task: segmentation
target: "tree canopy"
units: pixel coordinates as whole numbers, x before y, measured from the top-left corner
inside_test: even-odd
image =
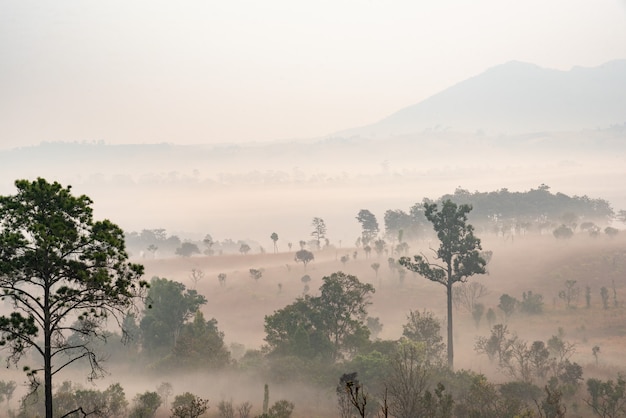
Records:
[[[187,289],[184,284],[164,278],[153,277],[150,283],[150,288],[146,300],[146,305],[140,325],[144,350],[149,353],[163,355],[171,351],[176,342],[184,323],[196,313],[201,305],[206,304],[206,298],[193,289]]]
[[[379,227],[377,219],[373,213],[366,209],[361,209],[356,218],[361,225],[362,229],[362,241],[363,245],[366,245],[377,237],[379,231]]]
[[[370,295],[375,292],[373,286],[359,281],[357,277],[340,272],[322,278],[323,283],[320,289],[320,296],[313,297],[307,295],[273,314],[265,317],[266,341],[273,353],[306,357],[320,356],[325,358],[338,359],[355,346],[369,338],[369,331],[365,323]]]
[[[70,186],[65,187],[38,177],[36,181],[16,180],[17,195],[0,197],[0,283],[1,299],[9,301],[15,310],[9,315],[0,317],[0,346],[9,351],[9,359],[16,364],[32,349],[40,356],[41,364],[32,368],[24,367],[32,384],[36,387],[40,384],[39,371],[44,373],[46,417],[51,418],[53,414],[52,383],[53,377],[70,364],[81,359],[88,360],[91,367],[90,378],[98,377],[102,370],[89,344],[90,339],[102,337],[108,319],[116,320],[120,326],[125,315],[140,295],[145,283],[140,280],[143,270],[142,266],[129,263],[125,248],[123,230],[108,220],[94,221],[90,197],[72,195]],[[68,343],[69,333],[78,333],[86,337],[77,345]]]

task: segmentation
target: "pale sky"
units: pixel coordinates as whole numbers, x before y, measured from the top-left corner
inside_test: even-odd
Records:
[[[372,123],[493,66],[515,60],[568,71],[573,66],[591,67],[626,57],[626,0],[481,0],[471,1],[362,0],[302,1],[290,0],[106,1],[60,0],[50,1],[0,0],[0,149],[36,144],[45,141],[82,141],[103,140],[109,143],[225,143],[320,137],[342,130]]]

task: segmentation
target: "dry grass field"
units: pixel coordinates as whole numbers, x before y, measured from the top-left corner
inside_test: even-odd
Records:
[[[498,312],[498,322],[505,321],[497,307],[503,292],[521,300],[524,291],[542,294],[544,302],[544,314],[537,315],[514,314],[508,321],[509,329],[527,340],[547,339],[561,331],[567,341],[576,344],[575,360],[585,367],[586,374],[608,371],[615,375],[616,368],[626,368],[621,356],[626,339],[626,312],[624,307],[626,278],[626,237],[609,238],[604,236],[593,238],[581,235],[565,241],[556,239],[551,235],[531,235],[515,238],[483,237],[483,249],[493,251],[493,257],[488,267],[489,275],[471,278],[487,287],[490,293],[479,301]],[[302,295],[304,286],[300,279],[305,273],[312,277],[309,294],[316,294],[323,277],[337,271],[355,275],[362,281],[372,283],[376,289],[369,311],[370,316],[379,318],[384,327],[379,337],[383,339],[399,339],[409,310],[431,310],[443,321],[445,317],[445,288],[409,272],[401,284],[397,275],[389,270],[386,255],[379,258],[373,253],[367,260],[363,251],[344,248],[315,252],[315,260],[305,268],[294,262],[293,253],[237,255],[141,260],[146,268],[146,278],[157,276],[179,281],[190,287],[195,286],[190,278],[192,269],[201,269],[205,276],[197,283],[197,290],[208,298],[208,303],[201,308],[206,317],[215,317],[227,343],[240,343],[251,349],[261,348],[264,336],[264,317],[289,304]],[[489,334],[488,325],[484,319],[477,331],[470,314],[455,310],[455,360],[458,368],[468,368],[478,371],[483,367],[487,368],[486,359],[477,356],[473,349],[476,336]],[[566,280],[576,280],[580,293],[574,307],[569,310],[558,296]],[[609,310],[603,309],[600,292],[602,286],[610,290]],[[601,347],[597,369],[590,349],[596,344]],[[263,276],[256,282],[249,274],[250,268],[263,269]],[[423,243],[423,249],[412,243],[409,253],[428,252],[428,244]],[[591,307],[586,309],[585,286],[591,287]],[[226,285],[219,286],[218,273],[227,273]],[[380,263],[378,278],[370,265],[376,262]],[[342,255],[349,255],[351,260],[344,264],[339,261]],[[616,290],[618,306],[614,307],[613,282]]]
[[[531,235],[513,238],[482,236],[483,249],[494,251],[487,275],[470,278],[485,286],[490,292],[479,301],[498,313],[498,323],[506,320],[497,306],[501,295],[506,293],[518,299],[527,291],[542,294],[544,302],[544,313],[539,315],[514,314],[507,322],[508,328],[521,338],[530,341],[547,339],[561,332],[566,341],[575,344],[576,352],[572,358],[583,367],[585,378],[615,379],[618,372],[626,372],[623,352],[626,342],[626,236],[621,234],[612,239],[602,235],[594,239],[581,235],[565,241],[556,239],[551,235]],[[302,276],[308,274],[311,278],[309,294],[316,294],[324,276],[340,270],[355,275],[362,281],[372,283],[376,289],[369,311],[370,316],[379,318],[383,326],[380,339],[399,339],[409,310],[431,310],[440,320],[445,331],[445,298],[444,287],[408,272],[402,284],[388,266],[387,256],[377,257],[374,253],[366,260],[364,251],[351,248],[315,251],[315,260],[306,267],[294,261],[294,252],[239,255],[222,255],[133,260],[145,264],[145,279],[157,276],[179,281],[203,294],[209,302],[201,308],[206,318],[216,318],[227,345],[242,344],[247,349],[259,349],[264,343],[264,317],[289,304],[303,294]],[[217,404],[222,400],[233,400],[235,404],[250,400],[256,414],[262,402],[264,381],[256,377],[230,373],[203,374],[154,378],[148,373],[107,363],[110,375],[96,383],[96,388],[103,389],[110,383],[121,382],[130,401],[137,393],[155,389],[161,381],[171,381],[177,394],[188,390],[210,400],[209,417],[218,416]],[[487,321],[483,319],[478,330],[468,312],[454,310],[455,367],[483,373],[495,382],[509,380],[490,364],[486,357],[476,354],[474,347],[477,336],[490,334]],[[296,404],[295,417],[336,417],[334,389],[322,390],[300,385],[275,385],[270,387],[272,400],[289,399]],[[567,280],[574,280],[581,291],[574,308],[568,309],[558,295]],[[62,378],[90,387],[83,374],[66,373]],[[408,254],[428,252],[428,243],[412,243]],[[609,309],[603,309],[600,292],[602,286],[609,289]],[[12,370],[4,376],[20,382],[25,380],[21,370]],[[257,282],[248,274],[251,268],[262,269],[263,275]],[[205,276],[195,284],[191,278],[192,269],[201,270]],[[585,287],[591,287],[591,308],[586,308]],[[597,345],[601,348],[597,364],[591,348]],[[218,276],[221,272],[227,275],[225,285],[219,285]],[[377,278],[371,265],[381,263]],[[351,259],[343,265],[339,259],[348,254]],[[615,284],[617,306],[614,306],[613,283]],[[168,416],[165,408],[160,409],[161,416]]]

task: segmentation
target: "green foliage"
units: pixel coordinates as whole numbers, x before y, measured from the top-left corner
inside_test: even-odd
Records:
[[[201,398],[189,392],[184,393],[176,396],[173,401],[171,410],[173,418],[197,418],[205,414],[209,407],[208,405],[209,401]]]
[[[145,308],[140,325],[144,350],[151,355],[165,355],[171,351],[174,346],[182,328],[185,322],[197,312],[200,306],[206,303],[206,298],[193,290],[188,289],[181,283],[162,278],[154,277],[151,281]]]
[[[217,321],[213,319],[206,321],[201,311],[197,311],[192,322],[184,324],[173,348],[170,354],[156,364],[156,368],[162,371],[175,372],[207,370],[212,370],[221,368],[230,363],[230,354],[225,345],[223,340],[224,334],[217,329]]]
[[[626,382],[622,376],[619,376],[615,382],[612,380],[604,381],[593,378],[587,380],[587,389],[591,399],[585,400],[595,415],[602,417],[617,417],[626,416]]]
[[[471,206],[465,205],[458,206],[450,201],[445,201],[439,211],[436,204],[424,203],[426,217],[432,223],[441,244],[436,251],[436,259],[442,261],[443,267],[429,262],[425,256],[418,255],[414,256],[414,263],[407,257],[400,258],[400,264],[410,270],[414,271],[428,279],[451,287],[454,283],[466,281],[468,277],[477,274],[484,274],[486,262],[480,255],[481,246],[480,240],[473,235],[473,226],[467,223],[467,214],[472,210]]]
[[[403,336],[414,342],[422,343],[424,348],[424,353],[428,361],[437,362],[442,358],[445,347],[441,333],[441,328],[440,321],[436,319],[433,312],[424,310],[421,314],[419,311],[410,311],[407,317],[407,323],[403,325]]]
[[[128,404],[123,388],[118,383],[110,385],[106,390],[102,391],[91,389],[85,389],[68,381],[64,381],[57,389],[54,394],[55,403],[53,409],[53,416],[66,416],[70,418],[78,418],[86,415],[101,418],[114,418],[125,416]],[[40,395],[38,390],[22,400],[22,407],[18,416],[26,418],[36,416],[41,416],[45,414],[45,409],[44,400]]]
[[[146,392],[136,395],[133,401],[133,406],[129,414],[129,418],[154,418],[158,409],[161,405],[162,401],[160,397],[157,392],[146,391]]]
[[[360,283],[357,277],[338,272],[322,279],[323,283],[320,289],[320,296],[312,297],[307,295],[273,314],[265,317],[266,341],[273,354],[330,358],[336,360],[360,345],[368,342],[369,332],[364,323],[366,317],[370,294],[374,292],[374,288],[369,284]]]
[[[292,414],[295,407],[294,403],[290,402],[286,400],[279,400],[272,405],[269,409],[267,413],[269,418],[291,418]]]
[[[40,178],[34,181],[20,180],[14,182],[18,191],[15,196],[0,196],[0,298],[11,302],[15,309],[10,315],[0,317],[0,346],[9,351],[9,361],[16,363],[33,348],[41,357],[41,367],[28,370],[28,376],[34,386],[39,385],[38,372],[43,371],[47,418],[52,416],[52,376],[59,370],[79,359],[89,359],[91,368],[90,378],[96,378],[103,372],[87,341],[102,335],[108,318],[121,322],[128,310],[132,308],[145,283],[139,280],[144,270],[142,266],[128,263],[128,256],[125,250],[123,231],[109,220],[93,221],[92,200],[86,196],[73,197],[70,187],[64,188],[58,183],[50,183]],[[85,336],[87,343],[76,346],[67,345],[67,334],[71,330]]]

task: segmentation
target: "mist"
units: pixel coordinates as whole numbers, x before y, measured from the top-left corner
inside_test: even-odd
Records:
[[[293,403],[293,417],[335,417],[345,391],[340,379],[356,371],[359,380],[350,383],[369,395],[368,416],[380,412],[403,367],[416,364],[427,378],[413,398],[440,410],[397,412],[403,402],[391,391],[391,416],[548,416],[543,404],[551,400],[578,417],[594,414],[588,382],[620,383],[623,375],[626,246],[626,102],[625,9],[621,2],[582,5],[564,1],[509,4],[485,0],[464,5],[453,2],[321,2],[305,6],[280,0],[219,2],[81,3],[63,0],[47,5],[7,1],[0,6],[0,196],[12,196],[18,179],[55,181],[92,200],[95,220],[109,219],[123,230],[129,260],[144,267],[143,281],[171,287],[152,298],[139,299],[125,327],[136,332],[123,346],[119,324],[107,320],[106,338],[89,340],[107,372],[90,382],[90,362],[77,361],[54,376],[55,403],[65,410],[82,390],[102,391],[119,382],[129,405],[119,416],[131,416],[140,395],[154,392],[166,382],[174,388],[152,415],[170,417],[175,398],[188,392],[209,402],[207,417],[234,418],[219,411],[220,403],[251,404],[250,416],[269,417],[268,407],[281,400]],[[467,306],[455,299],[453,314],[454,368],[444,365],[445,348],[428,358],[428,349],[447,344],[446,288],[402,266],[401,257],[424,256],[435,263],[439,238],[425,217],[424,202],[447,202],[474,205],[467,219],[480,243],[487,270],[454,285],[453,297],[475,284],[481,293]],[[1,416],[41,416],[41,402],[30,396],[31,408],[19,402],[32,388],[22,367],[37,367],[41,359],[33,350],[16,363],[5,346],[0,354],[7,367],[0,379]],[[320,302],[326,285],[341,271],[363,290],[362,306],[347,321],[354,329],[344,340],[328,338],[328,331],[342,320],[323,311],[334,303]],[[430,321],[431,339],[411,337],[406,331],[415,312]],[[497,357],[485,343],[499,331],[505,356]],[[2,319],[19,310],[8,295],[0,304]],[[366,209],[378,222],[370,231],[356,217]],[[157,329],[162,318],[181,320],[174,330]],[[314,235],[314,219],[325,222],[323,237]],[[408,346],[420,361],[399,357]],[[19,382],[12,397],[5,393],[9,381]],[[512,362],[533,355],[533,367]],[[197,304],[178,314],[190,297]],[[13,289],[0,271],[0,285]],[[298,251],[312,259],[305,264]],[[0,218],[0,233],[8,223]],[[358,414],[354,407],[342,416]]]

